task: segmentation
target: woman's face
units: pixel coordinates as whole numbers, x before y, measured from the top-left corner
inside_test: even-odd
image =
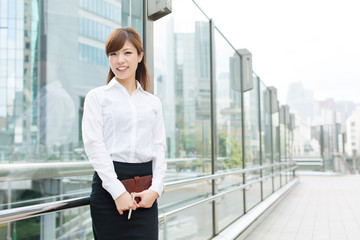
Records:
[[[138,64],[142,59],[143,55],[143,53],[142,52],[139,56],[136,49],[132,43],[128,41],[126,41],[123,47],[119,50],[115,52],[110,53],[109,56],[109,61],[110,67],[116,78],[122,82],[129,81],[135,81],[135,75]]]

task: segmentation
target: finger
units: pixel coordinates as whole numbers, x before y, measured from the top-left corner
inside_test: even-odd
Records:
[[[139,202],[136,202],[136,206],[138,207],[142,207],[142,200],[141,198]]]
[[[147,206],[146,201],[140,201],[139,204],[139,206],[143,208],[147,208]]]
[[[118,210],[119,214],[122,215],[123,215],[123,211],[122,210]]]
[[[133,208],[132,206],[133,210],[136,210],[137,207],[138,209],[139,205],[138,204],[134,199],[133,204]],[[135,208],[135,209],[134,209],[134,208]]]

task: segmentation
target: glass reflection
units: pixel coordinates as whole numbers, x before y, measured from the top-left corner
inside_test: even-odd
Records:
[[[210,91],[210,36],[208,20],[190,0],[173,1],[173,13],[154,22],[154,83],[154,92],[162,101],[167,138],[167,172],[165,181],[169,181],[190,178],[211,173],[211,146]],[[206,239],[212,236],[212,218],[211,203],[199,205],[170,217],[160,226],[160,239]],[[168,189],[159,201],[159,214],[164,213],[203,199],[211,195],[211,180]]]
[[[260,93],[260,102],[261,134],[261,149],[260,147],[261,153],[261,161],[262,165],[268,165],[272,164],[272,145],[271,132],[272,128],[271,123],[271,105],[270,92],[262,81],[259,81]],[[272,178],[270,178],[263,182],[262,183],[263,198],[265,198],[272,193],[273,189],[272,188]],[[262,171],[262,177],[268,176],[272,174],[272,169],[266,169]]]
[[[53,213],[14,222],[0,225],[0,239],[17,239],[21,240],[28,239],[78,239],[89,240],[94,239],[93,236],[89,207],[82,207],[69,210],[61,211],[57,213]]]
[[[240,65],[240,57],[221,35],[216,30],[215,34],[216,52],[216,109],[217,153],[218,157],[217,168],[218,171],[225,170],[234,169],[243,167],[242,158],[242,131],[241,100],[241,90],[239,69]]]
[[[1,0],[0,59],[0,166],[1,173],[0,186],[0,209],[10,208],[87,195],[91,178],[74,170],[74,176],[61,177],[61,166],[53,167],[47,179],[36,176],[42,169],[35,169],[27,175],[29,179],[19,181],[11,180],[22,174],[22,169],[15,168],[15,164],[20,163],[30,167],[34,163],[53,163],[61,165],[61,162],[87,161],[82,145],[81,126],[83,99],[90,89],[105,84],[108,68],[104,51],[105,39],[113,28],[129,25],[134,27],[142,36],[143,2],[139,0],[132,0],[130,5],[123,0],[103,1],[74,1],[74,4],[63,4],[54,0],[44,5],[38,0],[27,0],[19,1]],[[92,22],[94,27],[84,23]]]
[[[244,128],[245,138],[245,167],[260,165],[260,129],[259,100],[259,79],[254,75],[252,80],[253,82],[253,88],[250,90],[244,93],[244,122],[245,130]],[[249,210],[259,202],[261,201],[261,188],[259,183],[258,183],[251,186],[250,190],[246,192],[246,210]],[[246,175],[246,183],[252,180],[260,177],[260,171],[252,171]]]
[[[278,111],[272,112],[272,138],[273,162],[276,163],[280,163],[280,120],[279,113],[279,109]],[[275,173],[274,180],[274,190],[276,190],[280,188],[281,184],[281,180],[280,171],[281,171],[280,167],[276,167],[274,170],[274,175]]]
[[[0,31],[0,163],[65,162],[87,160],[82,147],[80,126],[84,98],[88,90],[104,84],[108,69],[103,47],[107,35],[113,28],[125,25],[133,26],[143,37],[142,1],[99,0],[93,1],[79,0],[77,5],[48,5],[49,9],[41,9],[38,1],[24,0],[24,8],[15,7],[15,1],[2,0],[0,22],[10,27]],[[240,58],[219,32],[215,31],[215,44],[216,126],[217,156],[211,156],[210,61],[210,35],[209,22],[190,0],[173,1],[173,13],[154,23],[154,93],[162,99],[167,136],[167,155],[168,167],[166,181],[183,179],[211,174],[211,158],[216,159],[216,173],[289,160],[291,156],[289,141],[291,136],[282,112],[270,112],[270,97],[265,85],[254,76],[253,89],[244,93],[244,109],[241,109]],[[87,195],[91,180],[90,175],[34,180],[0,182],[0,210],[10,208]],[[216,201],[219,231],[223,229],[258,203],[265,197],[285,183],[286,178],[281,179],[280,168],[276,168],[274,182],[269,179],[262,184],[258,183],[243,191],[237,190]],[[46,228],[52,230],[56,225],[56,237],[92,239],[87,210],[74,209],[12,224],[0,226],[0,239],[5,238],[6,229],[18,229],[22,222],[34,227],[33,232],[37,236]],[[212,237],[212,203],[206,203],[168,218],[160,228],[161,239],[208,239]],[[160,214],[203,199],[212,195],[212,181],[204,181],[167,190],[160,200]],[[215,181],[217,193],[242,185],[244,174],[226,175]],[[251,172],[245,176],[246,182],[271,174],[272,170]],[[330,150],[332,142],[324,142],[325,168],[331,168]],[[329,139],[332,132],[330,126],[323,126],[324,140]],[[43,20],[44,10],[53,24],[44,29]],[[245,151],[242,147],[243,134],[245,138]],[[73,224],[77,225],[76,230],[69,230]]]
[[[242,134],[241,89],[239,69],[240,67],[240,57],[217,30],[215,32],[215,43],[216,95],[216,121],[217,143],[217,171],[220,172],[242,168],[243,167],[242,156]],[[222,198],[217,203],[217,207],[219,226],[219,230],[224,228],[233,221],[244,213],[243,202],[243,191],[235,191]],[[216,180],[217,190],[219,192],[225,191],[237,186],[243,181],[243,177],[241,173],[238,175],[229,175],[223,178]]]
[[[211,204],[204,203],[183,211],[173,216],[166,218],[164,222],[159,226],[159,239],[162,240],[172,239],[176,240],[189,239],[199,240],[206,239],[210,239],[212,236],[212,228],[210,227],[212,223],[212,210]]]
[[[174,1],[172,14],[155,22],[154,29],[155,58],[154,83],[154,93],[162,100],[167,139],[167,148],[168,168],[167,179],[171,180],[201,175],[211,172],[210,101],[210,45],[209,22],[191,1]],[[183,14],[185,8],[188,14]],[[170,34],[162,34],[165,32]]]

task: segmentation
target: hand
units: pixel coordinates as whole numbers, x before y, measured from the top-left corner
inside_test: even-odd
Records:
[[[138,204],[139,207],[146,208],[151,208],[154,202],[159,195],[158,194],[158,193],[152,190],[144,190],[144,191],[137,193],[135,193],[135,197],[139,197],[141,199],[139,203]]]
[[[120,215],[122,215],[124,211],[131,209],[136,210],[137,206],[138,207],[140,206],[135,202],[137,201],[133,201],[131,195],[126,191],[117,198],[115,200],[116,207]]]

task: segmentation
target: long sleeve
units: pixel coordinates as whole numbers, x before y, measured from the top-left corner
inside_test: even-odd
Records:
[[[85,151],[90,161],[103,183],[103,187],[110,193],[113,199],[115,199],[119,196],[126,191],[123,185],[117,178],[114,168],[113,162],[104,141],[103,126],[102,108],[95,91],[90,91],[86,97],[84,104],[84,109],[82,123],[82,131],[84,146]]]
[[[162,106],[160,100],[158,102],[158,106],[154,124],[152,131],[153,143],[153,150],[155,154],[155,159],[153,159],[153,175],[152,184],[149,189],[157,192],[160,198],[163,191],[163,183],[167,166],[165,158],[166,140],[165,130],[162,111]]]

